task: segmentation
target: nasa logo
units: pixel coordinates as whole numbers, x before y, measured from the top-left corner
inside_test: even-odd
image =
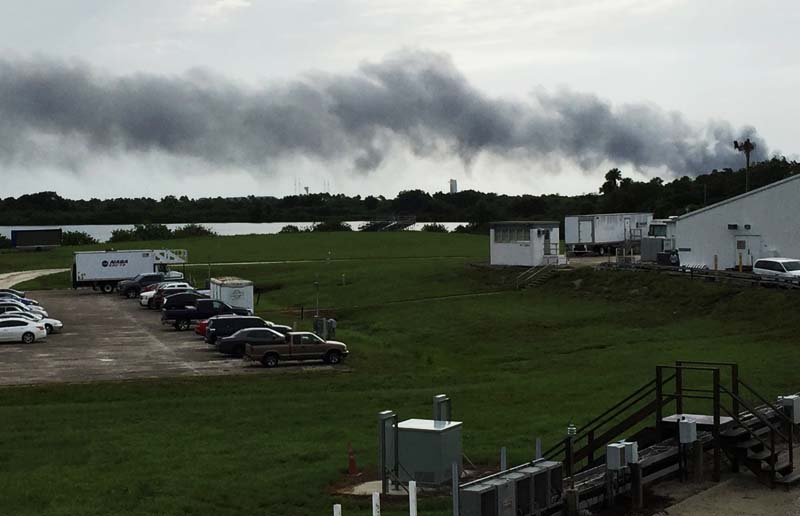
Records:
[[[237,289],[232,292],[231,296],[234,300],[238,300],[242,298],[244,294],[243,293],[242,291]]]
[[[101,263],[101,264],[103,267],[107,267],[109,263],[108,260],[103,260]]]

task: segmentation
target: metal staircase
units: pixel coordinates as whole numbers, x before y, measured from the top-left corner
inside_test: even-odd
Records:
[[[536,287],[541,285],[553,277],[556,271],[556,266],[547,264],[549,265],[538,266],[529,268],[516,277],[516,289],[518,290],[532,287]]]

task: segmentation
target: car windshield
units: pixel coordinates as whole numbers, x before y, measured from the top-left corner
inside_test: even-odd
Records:
[[[134,277],[131,281],[133,281],[135,282],[140,280],[146,275],[142,274],[138,274],[138,275]]]
[[[783,265],[786,270],[790,272],[795,271],[800,271],[800,261],[791,261],[787,262],[783,262]]]

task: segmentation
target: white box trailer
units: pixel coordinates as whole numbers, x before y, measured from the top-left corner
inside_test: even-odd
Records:
[[[156,272],[165,272],[168,265],[187,263],[188,257],[187,250],[107,250],[100,251],[75,252],[72,273],[73,289],[84,286],[102,290],[105,293],[111,293],[120,281],[131,279],[140,274]]]
[[[653,213],[619,213],[575,215],[565,217],[565,243],[570,252],[594,252],[602,254],[631,241],[638,242],[647,233],[648,227],[653,218]]]
[[[211,278],[210,283],[210,295],[211,299],[220,300],[232,307],[245,308],[253,311],[254,307],[254,287],[251,281],[242,279],[237,277],[223,277],[219,278]]]

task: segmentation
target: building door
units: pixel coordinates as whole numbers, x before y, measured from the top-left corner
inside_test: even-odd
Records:
[[[631,238],[631,218],[629,217],[625,217],[624,220],[624,240],[630,240]]]
[[[738,267],[740,255],[742,265],[748,267],[752,267],[753,263],[760,257],[761,245],[761,235],[737,235],[735,238],[735,266]]]

